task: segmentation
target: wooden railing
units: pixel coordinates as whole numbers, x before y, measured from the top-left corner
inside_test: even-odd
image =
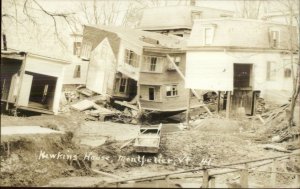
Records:
[[[249,172],[262,172],[271,174],[270,187],[276,187],[276,178],[277,174],[281,174],[294,175],[296,176],[295,181],[295,187],[300,187],[300,173],[294,172],[286,172],[276,171],[279,161],[286,160],[294,156],[300,156],[300,153],[271,157],[253,160],[234,163],[219,165],[204,165],[199,168],[192,169],[167,173],[159,174],[148,176],[116,180],[114,181],[104,183],[104,187],[109,185],[114,184],[119,188],[120,184],[132,181],[139,182],[145,181],[164,180],[167,182],[172,179],[197,178],[202,178],[202,188],[214,188],[216,181],[216,176],[236,172],[240,172],[240,188],[249,188]],[[253,170],[253,169],[272,163],[272,171]],[[193,173],[192,175],[183,175],[175,177],[173,175],[185,174],[186,173]],[[251,164],[261,162],[260,164],[250,166]],[[224,169],[221,171],[215,171],[215,170]],[[200,172],[200,173],[195,174],[194,172]]]

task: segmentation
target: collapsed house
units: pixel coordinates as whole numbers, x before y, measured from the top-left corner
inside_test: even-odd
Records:
[[[149,32],[119,27],[97,26],[85,26],[83,36],[81,58],[90,60],[86,87],[90,90],[103,95],[107,95],[111,98],[125,100],[132,103],[137,102],[141,109],[146,110],[162,112],[178,112],[186,110],[187,106],[187,98],[189,93],[184,86],[184,80],[182,77],[185,73],[185,51],[181,50],[185,44],[185,40],[177,36],[168,36],[153,32]],[[193,96],[192,101],[193,107],[199,106],[200,102]]]
[[[186,87],[203,90],[222,91],[227,91],[230,97],[227,100],[228,109],[236,110],[240,108],[244,108],[246,114],[251,115],[255,113],[255,100],[258,94],[266,100],[279,103],[286,103],[289,98],[293,89],[292,64],[298,63],[298,49],[297,45],[298,41],[296,33],[296,27],[292,28],[290,33],[288,25],[274,23],[257,20],[230,18],[223,18],[221,19],[215,19],[199,20],[195,21],[190,38],[187,45]],[[289,44],[289,37],[292,37],[292,44]],[[289,49],[292,45],[292,50]]]
[[[5,103],[6,110],[12,106],[21,109],[50,114],[56,114],[58,113],[60,97],[63,84],[64,68],[68,61],[51,58],[30,53],[6,50],[1,50],[1,103]]]

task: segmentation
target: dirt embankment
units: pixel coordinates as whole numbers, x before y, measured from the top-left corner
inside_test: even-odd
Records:
[[[78,154],[83,154],[82,150],[74,143],[72,130],[75,130],[80,124],[80,117],[72,116],[72,118],[65,116],[54,116],[56,117],[46,115],[27,117],[14,117],[1,115],[1,126],[28,126],[35,125],[50,128],[56,130],[64,131],[64,134],[39,134],[17,135],[5,136],[1,141],[0,155],[1,159],[1,167],[0,186],[42,186],[48,183],[50,179],[70,176],[78,176],[91,175],[91,174],[88,168],[90,162],[84,162]]]

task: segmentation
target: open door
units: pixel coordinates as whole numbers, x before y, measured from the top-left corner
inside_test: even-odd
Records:
[[[20,106],[28,106],[30,95],[31,88],[33,79],[33,76],[31,75],[24,74],[22,82],[21,81],[21,86],[18,100],[17,105]]]

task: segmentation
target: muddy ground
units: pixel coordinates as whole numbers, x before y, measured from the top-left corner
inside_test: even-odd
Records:
[[[283,152],[263,149],[263,145],[271,142],[275,126],[283,125],[285,115],[283,114],[267,125],[262,125],[259,121],[246,118],[233,119],[229,120],[216,115],[195,121],[185,130],[178,124],[163,124],[160,151],[155,155],[145,155],[145,157],[154,160],[150,163],[142,163],[123,159],[127,157],[136,158],[143,155],[135,153],[132,144],[120,149],[122,145],[138,135],[139,125],[125,124],[85,120],[85,115],[79,112],[72,111],[58,116],[48,115],[25,117],[16,117],[1,115],[1,126],[12,126],[37,125],[63,131],[65,135],[34,135],[15,138],[10,141],[10,149],[8,155],[6,141],[1,141],[1,186],[94,186],[101,181],[112,178],[97,174],[93,170],[106,172],[124,178],[130,178],[199,167],[202,159],[211,159],[212,163],[216,165],[287,154]],[[270,175],[266,173],[251,173],[249,181],[253,186],[260,187],[267,186]],[[239,174],[234,173],[218,177],[215,184],[220,187],[226,187]],[[76,161],[59,158],[40,158],[41,151],[50,154],[62,153],[68,155],[77,155]],[[286,176],[279,175],[277,178],[278,186],[292,186],[295,179],[292,175]],[[299,171],[294,159],[288,163],[281,163],[278,170],[285,171]],[[284,147],[291,145],[297,146],[297,141],[285,141],[276,145]],[[185,182],[201,182],[201,178],[187,181]],[[271,170],[269,165],[260,170]],[[93,161],[83,156],[95,157]],[[170,159],[170,163],[165,163],[164,160]],[[155,157],[158,161],[154,162]]]

